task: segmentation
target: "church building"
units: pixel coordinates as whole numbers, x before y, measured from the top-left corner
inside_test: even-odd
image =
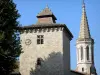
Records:
[[[21,42],[22,48],[23,53],[20,56],[20,61],[19,70],[21,75],[97,75],[96,72],[96,70],[94,64],[94,39],[91,38],[88,22],[85,9],[85,4],[83,1],[82,12],[82,16],[80,28],[79,36],[76,42],[77,54],[77,66],[76,70],[71,70],[70,65],[70,41],[72,40],[73,36],[72,34],[65,24],[60,24],[56,23],[57,18],[55,16],[51,11],[47,5],[37,16],[37,23],[32,25],[27,26],[19,27],[21,32],[20,35]]]

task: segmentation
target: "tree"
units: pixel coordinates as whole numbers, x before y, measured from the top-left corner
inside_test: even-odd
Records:
[[[17,34],[19,33],[19,30],[17,30],[18,25],[19,27],[19,22],[17,20],[20,16],[18,12],[18,10],[16,10],[16,6],[13,1],[14,0],[0,0],[0,75],[9,75],[13,70],[13,69],[17,67],[15,61],[16,63],[16,58],[20,55],[21,51],[20,39]]]

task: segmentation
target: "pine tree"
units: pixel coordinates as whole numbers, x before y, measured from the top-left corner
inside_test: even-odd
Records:
[[[19,34],[19,30],[17,30],[18,25],[19,27],[19,22],[17,20],[20,16],[18,12],[18,10],[16,10],[16,6],[13,1],[14,0],[0,0],[0,75],[9,75],[13,70],[16,66],[15,61],[16,63],[16,58],[20,55],[21,51],[20,39],[17,34],[18,32]]]

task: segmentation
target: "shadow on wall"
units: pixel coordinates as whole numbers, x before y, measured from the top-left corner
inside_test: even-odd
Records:
[[[49,57],[43,60],[42,58],[38,58],[37,61],[36,66],[34,71],[33,68],[31,68],[30,73],[30,75],[63,75],[63,56],[60,52],[54,53],[56,52],[51,52],[53,53],[49,54]]]

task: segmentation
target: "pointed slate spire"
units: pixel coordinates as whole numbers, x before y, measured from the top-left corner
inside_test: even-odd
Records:
[[[89,27],[87,17],[86,13],[84,0],[83,1],[82,10],[82,14],[80,27],[79,39],[84,39],[87,38],[85,39],[91,38]]]

